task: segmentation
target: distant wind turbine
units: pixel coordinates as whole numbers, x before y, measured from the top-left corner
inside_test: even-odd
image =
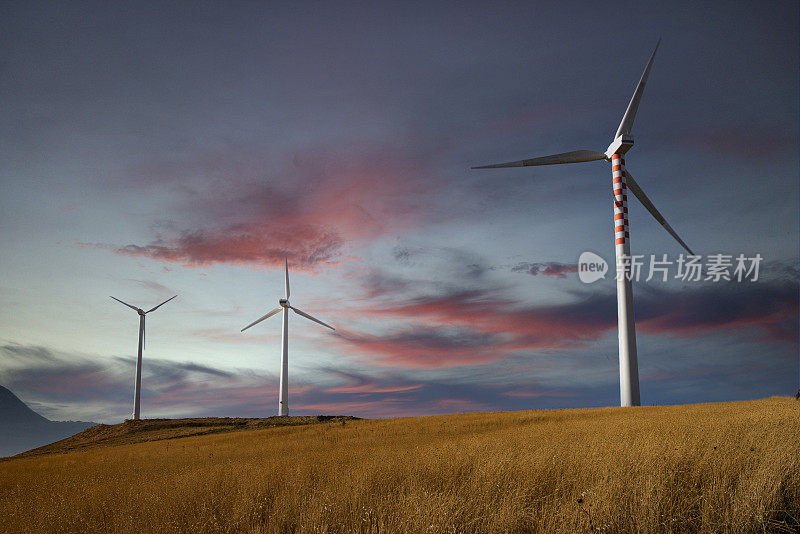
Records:
[[[132,418],[136,420],[140,419],[140,397],[141,383],[142,355],[145,345],[145,318],[146,314],[154,311],[163,305],[177,297],[177,294],[151,309],[146,311],[122,301],[112,296],[109,297],[136,311],[139,316],[139,329],[138,352],[135,383],[134,401]]]
[[[281,368],[280,376],[278,416],[288,416],[288,312],[290,309],[296,313],[306,318],[330,329],[335,330],[333,327],[317,319],[297,308],[290,305],[289,301],[290,291],[288,268],[288,258],[285,258],[285,298],[279,300],[279,307],[275,309],[243,328],[242,332],[272,316],[282,311],[283,313]]]
[[[612,162],[613,193],[614,197],[615,251],[617,267],[618,326],[620,379],[620,406],[640,406],[640,400],[634,314],[632,295],[628,214],[626,189],[630,189],[650,213],[689,254],[694,254],[671,227],[630,174],[626,172],[624,154],[635,144],[631,131],[642,94],[659,44],[659,40],[636,88],[612,142],[604,153],[586,150],[581,150],[519,161],[476,167],[472,169],[533,166],[584,162],[599,160]]]

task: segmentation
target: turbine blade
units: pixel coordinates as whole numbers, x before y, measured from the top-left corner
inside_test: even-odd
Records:
[[[625,174],[628,188],[639,200],[657,221],[666,229],[669,234],[677,240],[677,241],[689,254],[694,255],[693,251],[686,245],[656,208],[638,184],[626,169]]]
[[[335,328],[321,321],[302,311],[297,308],[290,306],[291,309],[296,313],[321,325],[330,328],[331,330],[335,330]]]
[[[288,273],[288,257],[285,257],[285,297],[288,301],[290,294],[289,276]]]
[[[131,308],[132,309],[136,310],[138,313],[138,308],[122,301],[112,296],[109,297]]]
[[[146,320],[143,320],[142,327],[142,347],[143,351],[145,350],[146,346]]]
[[[156,309],[177,297],[179,295],[176,295],[174,296],[151,309],[144,313],[149,313],[156,310]]]
[[[587,162],[596,160],[607,159],[604,153],[587,150],[579,150],[570,152],[547,156],[505,163],[472,167],[474,169],[533,166],[559,164]]]
[[[259,323],[264,320],[281,311],[282,307],[278,307],[245,327],[240,331],[242,332]]]
[[[624,134],[630,134],[647,79],[657,51],[660,44],[660,38],[654,51],[643,73],[631,99],[614,138],[614,140]]]

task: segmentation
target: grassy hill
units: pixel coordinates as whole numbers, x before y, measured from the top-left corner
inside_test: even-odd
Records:
[[[758,401],[680,406],[467,414],[417,418],[323,422],[103,446],[68,453],[16,458],[0,463],[0,523],[7,532],[695,532],[788,532],[800,530],[800,402],[783,397]]]
[[[267,418],[211,418],[127,420],[123,423],[112,425],[101,424],[91,427],[65,439],[18,454],[17,458],[70,452],[101,447],[181,438],[185,437],[287,426],[297,426],[320,423],[340,423],[359,419],[351,416],[306,416],[286,418],[274,416]]]

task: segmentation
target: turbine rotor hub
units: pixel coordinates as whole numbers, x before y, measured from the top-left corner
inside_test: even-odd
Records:
[[[285,308],[290,307],[290,305],[288,299],[279,299],[279,304],[280,306]]]

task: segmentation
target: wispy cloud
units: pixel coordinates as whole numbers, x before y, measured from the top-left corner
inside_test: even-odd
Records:
[[[292,379],[290,405],[293,413],[335,413],[374,417],[390,417],[502,408],[505,390],[519,385],[490,386],[478,384],[470,380],[421,378],[390,371],[355,371],[321,367],[313,370],[315,382],[309,382],[301,377]],[[44,411],[43,415],[56,419],[79,419],[109,422],[119,421],[130,414],[134,360],[125,358],[98,359],[86,355],[62,353],[48,348],[7,343],[0,348],[4,363],[0,366],[0,382],[19,394],[23,400]],[[278,388],[277,377],[243,369],[225,370],[190,362],[177,362],[148,358],[144,369],[142,403],[145,417],[196,416],[266,416],[274,414]],[[538,385],[544,397],[556,398],[565,394],[557,388]]]
[[[535,276],[541,274],[547,276],[555,276],[561,278],[566,278],[567,273],[578,273],[578,264],[567,264],[556,262],[540,262],[536,263],[526,262],[521,262],[511,268],[512,272],[523,272]]]
[[[728,330],[752,334],[751,341],[798,342],[798,278],[777,280],[762,280],[758,282],[703,284],[696,287],[686,286],[678,290],[667,290],[642,286],[636,301],[637,327],[646,332],[671,334],[690,337],[717,330]]]
[[[24,392],[26,400],[45,405],[59,406],[55,413],[42,415],[71,419],[100,420],[119,418],[129,414],[132,395],[132,384],[135,371],[135,359],[122,357],[98,358],[90,355],[60,352],[44,347],[8,343],[1,346],[0,381],[14,391]],[[243,386],[243,378],[228,371],[210,367],[194,362],[175,362],[148,357],[143,369],[143,402],[150,405],[150,410],[163,410],[168,414],[193,409],[185,405],[169,406],[158,401],[167,394],[199,383],[210,382],[221,389]]]
[[[335,339],[346,346],[341,350],[369,357],[372,364],[409,368],[448,368],[504,360],[523,350],[566,350],[584,346],[617,328],[616,294],[599,288],[594,291],[582,288],[572,291],[568,303],[533,305],[506,297],[496,288],[474,289],[446,288],[427,296],[407,296],[407,284],[374,272],[367,282],[369,293],[383,298],[357,310],[347,311],[354,317],[378,317],[401,321],[381,333],[340,330]],[[780,275],[755,282],[708,283],[690,284],[680,287],[637,286],[635,305],[638,330],[650,334],[691,337],[734,332],[744,340],[755,343],[763,341],[798,343],[798,283],[796,277]],[[389,298],[393,290],[402,293],[406,298]]]
[[[156,229],[156,237],[151,243],[119,245],[95,244],[121,254],[146,257],[187,266],[200,266],[220,263],[254,267],[280,267],[286,255],[296,268],[309,271],[320,265],[336,264],[349,258],[348,247],[352,242],[373,239],[420,225],[432,215],[419,201],[420,195],[434,193],[437,181],[427,179],[433,170],[430,155],[420,148],[412,148],[402,157],[396,149],[359,143],[354,146],[322,146],[309,148],[303,153],[287,154],[277,161],[262,160],[242,166],[202,154],[188,160],[140,169],[155,175],[176,173],[182,164],[195,172],[194,181],[197,185],[187,204],[176,206],[175,211],[181,222],[170,222]],[[284,170],[270,171],[277,166]]]
[[[435,368],[452,367],[496,361],[506,356],[505,344],[498,335],[475,332],[465,328],[433,328],[416,325],[410,328],[383,335],[376,335],[343,330],[337,332],[336,338],[344,342],[347,351],[367,356],[378,356],[369,360],[372,365],[386,365],[407,368]]]
[[[157,294],[163,296],[172,295],[176,293],[175,291],[162,284],[152,280],[148,280],[128,279],[128,280],[148,289]]]

